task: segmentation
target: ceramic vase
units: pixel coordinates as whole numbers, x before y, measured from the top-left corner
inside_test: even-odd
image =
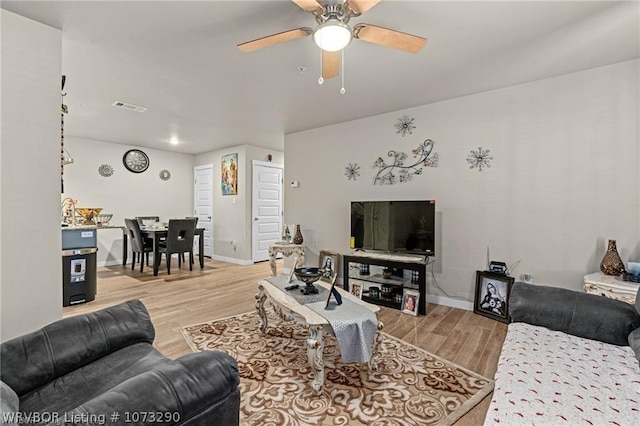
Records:
[[[618,253],[616,244],[616,240],[608,240],[608,245],[607,250],[602,260],[600,265],[600,269],[604,274],[613,276],[617,276],[622,274],[625,270],[624,265]]]
[[[296,230],[295,235],[293,239],[293,243],[296,244],[302,244],[303,242],[303,237],[301,232],[300,225],[296,225]]]

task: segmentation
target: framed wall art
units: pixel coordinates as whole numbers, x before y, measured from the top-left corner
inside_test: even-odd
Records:
[[[319,256],[319,267],[325,269],[329,269],[330,273],[322,276],[321,279],[326,282],[330,282],[334,279],[332,278],[337,275],[339,270],[339,254],[327,251],[320,251]]]
[[[222,157],[221,168],[221,183],[222,195],[237,195],[238,191],[238,153],[229,154]]]
[[[476,283],[474,307],[474,313],[500,321],[505,323],[509,323],[508,310],[508,303],[510,292],[515,278],[506,275],[484,271],[477,271],[476,276]]]

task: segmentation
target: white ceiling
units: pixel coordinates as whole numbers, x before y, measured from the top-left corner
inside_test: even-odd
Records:
[[[236,49],[236,44],[293,28],[316,25],[313,17],[288,0],[236,1],[2,1],[2,8],[63,30],[63,74],[67,75],[66,97],[69,113],[65,120],[65,135],[195,154],[241,144],[249,144],[283,151],[285,134],[328,125],[640,57],[640,4],[636,1],[403,1],[385,0],[352,23],[365,22],[429,38],[426,48],[415,55],[355,40],[345,49],[345,95],[339,94],[340,78],[318,85],[320,52],[310,37],[280,44],[247,54]],[[117,100],[149,108],[145,113],[130,112],[110,106]],[[183,142],[175,147],[168,142],[174,136]],[[308,68],[303,74],[298,71],[300,64]]]

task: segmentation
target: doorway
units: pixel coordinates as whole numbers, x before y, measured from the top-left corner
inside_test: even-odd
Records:
[[[284,165],[276,164],[254,160],[252,173],[253,177],[252,188],[252,212],[253,216],[252,231],[252,262],[264,261],[269,259],[268,250],[270,244],[281,240],[281,234],[283,218],[283,179]]]
[[[203,240],[204,256],[213,257],[213,222],[212,218],[213,214],[213,164],[198,166],[194,167],[194,216],[198,216],[198,222],[197,226],[204,229]],[[198,252],[198,245],[194,243],[194,250]]]

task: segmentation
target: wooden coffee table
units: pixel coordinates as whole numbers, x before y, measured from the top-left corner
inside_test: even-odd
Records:
[[[256,295],[256,308],[261,318],[260,330],[264,335],[268,326],[268,320],[263,303],[268,299],[276,312],[282,319],[288,321],[292,320],[309,328],[310,335],[307,341],[307,354],[310,365],[314,372],[312,387],[316,394],[320,394],[324,381],[324,368],[323,355],[325,334],[333,335],[333,330],[329,322],[324,317],[305,305],[300,303],[284,290],[265,280],[259,280],[258,285],[259,291]],[[353,302],[367,308],[378,316],[379,306],[367,303],[338,288],[342,298]],[[378,328],[374,340],[373,354],[376,354],[381,337],[382,322],[378,320]],[[318,281],[313,284],[318,287],[323,286],[330,290],[330,284],[322,281]],[[370,370],[375,370],[372,356],[368,363]],[[302,286],[305,284],[298,281],[294,281]]]

